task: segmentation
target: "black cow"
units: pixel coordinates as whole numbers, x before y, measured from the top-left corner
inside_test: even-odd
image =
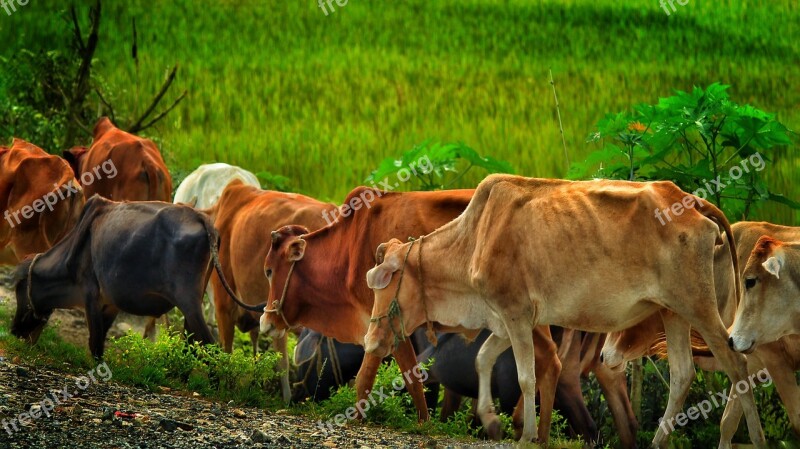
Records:
[[[310,397],[314,401],[321,401],[330,397],[332,391],[356,377],[364,356],[364,350],[362,346],[351,344],[343,343],[312,330],[305,328],[300,334],[294,353],[294,362],[296,366],[292,379],[294,385],[292,400],[298,402]],[[425,395],[428,408],[435,412],[439,390],[438,383],[426,383],[426,390]],[[424,335],[424,330],[420,329],[410,336],[416,351],[423,351],[429,344]]]
[[[211,273],[211,261],[225,283],[216,255],[218,235],[207,216],[187,206],[161,202],[114,202],[95,195],[87,202],[76,227],[51,249],[19,264],[15,273],[17,308],[12,327],[12,334],[35,343],[54,308],[81,308],[85,310],[89,331],[89,344],[92,355],[99,359],[103,354],[106,334],[119,311],[142,316],[159,316],[178,306],[185,318],[185,327],[193,339],[205,343],[213,343],[213,338],[203,319],[202,308],[203,293]],[[228,286],[228,293],[236,299]]]

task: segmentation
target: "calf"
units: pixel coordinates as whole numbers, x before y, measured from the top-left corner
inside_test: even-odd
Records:
[[[45,251],[60,240],[74,225],[78,218],[84,203],[84,192],[75,180],[68,164],[57,156],[53,156],[36,146],[20,139],[14,139],[11,148],[0,147],[0,202],[5,210],[0,225],[0,248],[9,248],[11,253],[3,262],[15,264],[31,254]]]
[[[670,396],[664,419],[668,423],[678,413],[694,377],[689,340],[690,326],[699,331],[734,383],[746,378],[745,358],[726,347],[727,334],[715,305],[712,258],[722,230],[729,240],[731,255],[736,267],[736,253],[727,219],[716,207],[686,193],[670,182],[641,183],[602,180],[577,182],[491,175],[480,184],[468,208],[458,218],[428,235],[407,244],[394,239],[378,248],[378,265],[369,271],[366,278],[376,297],[364,350],[378,357],[390,352],[407,331],[431,321],[461,329],[489,328],[493,333],[480,350],[476,364],[480,378],[478,411],[486,428],[498,420],[491,407],[490,373],[496,359],[509,345],[513,348],[526,409],[533,410],[535,386],[532,334],[533,326],[548,324],[594,332],[608,332],[628,328],[659,311],[673,311],[662,315],[667,335],[671,380]],[[752,440],[761,448],[765,441],[751,390],[741,396]],[[698,206],[685,208],[666,226],[652,215],[680,203]],[[537,435],[535,413],[526,413],[522,440],[529,441]],[[653,438],[653,447],[665,447],[670,430],[661,425]]]
[[[747,358],[748,373],[754,375],[766,367],[784,404],[790,421],[795,432],[800,436],[800,392],[794,374],[800,367],[800,335],[786,335],[776,339],[768,339],[752,349]],[[613,369],[620,370],[624,367],[624,362],[647,355],[665,356],[663,337],[664,329],[659,316],[652,316],[636,326],[610,335],[603,349],[604,362]],[[800,241],[800,228],[783,226],[764,222],[738,222],[731,226],[737,250],[738,265],[742,270],[746,267],[752,252],[756,249],[758,240],[764,236],[782,240]],[[728,249],[727,244],[717,247],[714,264],[715,284],[718,306],[724,325],[729,326],[733,323],[738,301],[735,295],[733,265],[727,256]],[[727,404],[721,427],[720,447],[730,447],[732,438],[738,427],[742,409],[734,397]],[[721,370],[719,363],[710,355],[704,341],[693,332],[692,343],[696,364],[708,371]],[[770,325],[768,329],[776,329]]]
[[[202,317],[203,291],[210,275],[211,263],[221,272],[216,253],[217,235],[208,217],[189,207],[159,202],[113,202],[96,195],[88,201],[76,226],[64,239],[49,250],[24,261],[17,267],[15,287],[17,306],[11,329],[14,335],[35,343],[53,310],[60,308],[79,308],[85,310],[89,331],[89,348],[94,357],[102,359],[106,334],[120,310],[136,315],[158,316],[178,306],[185,318],[185,326],[193,339],[205,343],[212,343],[213,339]]]

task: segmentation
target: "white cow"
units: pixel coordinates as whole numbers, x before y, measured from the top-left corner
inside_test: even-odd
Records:
[[[252,173],[239,167],[223,163],[215,163],[201,165],[184,179],[176,191],[173,203],[185,203],[199,209],[208,209],[215,205],[227,185],[235,179],[240,179],[243,183],[260,188],[260,184],[256,176]]]

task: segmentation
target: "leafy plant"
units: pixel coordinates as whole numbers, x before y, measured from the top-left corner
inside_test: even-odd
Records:
[[[482,156],[464,143],[442,143],[426,141],[401,154],[399,158],[387,158],[380,162],[378,166],[365,181],[369,183],[377,183],[395,175],[402,181],[401,173],[410,174],[407,182],[412,186],[412,190],[438,190],[458,187],[461,180],[473,167],[481,168],[489,174],[494,173],[515,173],[510,163],[487,156]]]
[[[772,160],[766,155],[770,150],[791,144],[791,132],[772,115],[749,105],[739,105],[729,98],[727,85],[715,83],[704,89],[696,87],[690,92],[677,91],[673,96],[660,99],[656,105],[641,104],[635,107],[633,111],[610,114],[598,122],[596,131],[589,136],[589,142],[601,143],[601,149],[592,153],[585,161],[572,164],[569,175],[572,179],[592,177],[634,180],[671,180],[682,188],[712,202],[732,216],[746,218],[755,206],[765,201],[774,201],[799,210],[800,204],[768,189],[761,173],[766,163]]]

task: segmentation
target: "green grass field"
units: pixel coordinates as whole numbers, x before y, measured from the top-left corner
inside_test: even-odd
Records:
[[[95,74],[104,80],[119,114],[141,112],[175,62],[181,66],[173,97],[186,88],[190,97],[164,121],[146,133],[159,141],[172,170],[179,175],[205,162],[220,161],[287,176],[297,191],[339,202],[350,189],[363,182],[377,162],[426,139],[465,142],[480,152],[510,161],[521,175],[562,178],[567,171],[547,72],[551,67],[556,80],[570,159],[582,159],[594,148],[584,141],[602,115],[667,96],[675,89],[685,90],[719,81],[732,85],[733,99],[774,113],[792,130],[800,129],[800,40],[800,6],[792,0],[712,2],[693,0],[667,17],[656,1],[567,0],[563,1],[484,0],[381,2],[354,0],[326,16],[314,1],[105,1]],[[20,7],[11,17],[0,16],[1,52],[7,55],[21,48],[39,49],[70,37],[68,14],[61,2],[43,1]],[[792,147],[776,153],[767,173],[770,186],[798,200],[797,154]],[[771,205],[760,216],[784,223],[800,224],[800,214]],[[135,16],[138,27],[140,64],[138,75],[131,57],[131,21]],[[478,182],[477,173],[466,184]]]

